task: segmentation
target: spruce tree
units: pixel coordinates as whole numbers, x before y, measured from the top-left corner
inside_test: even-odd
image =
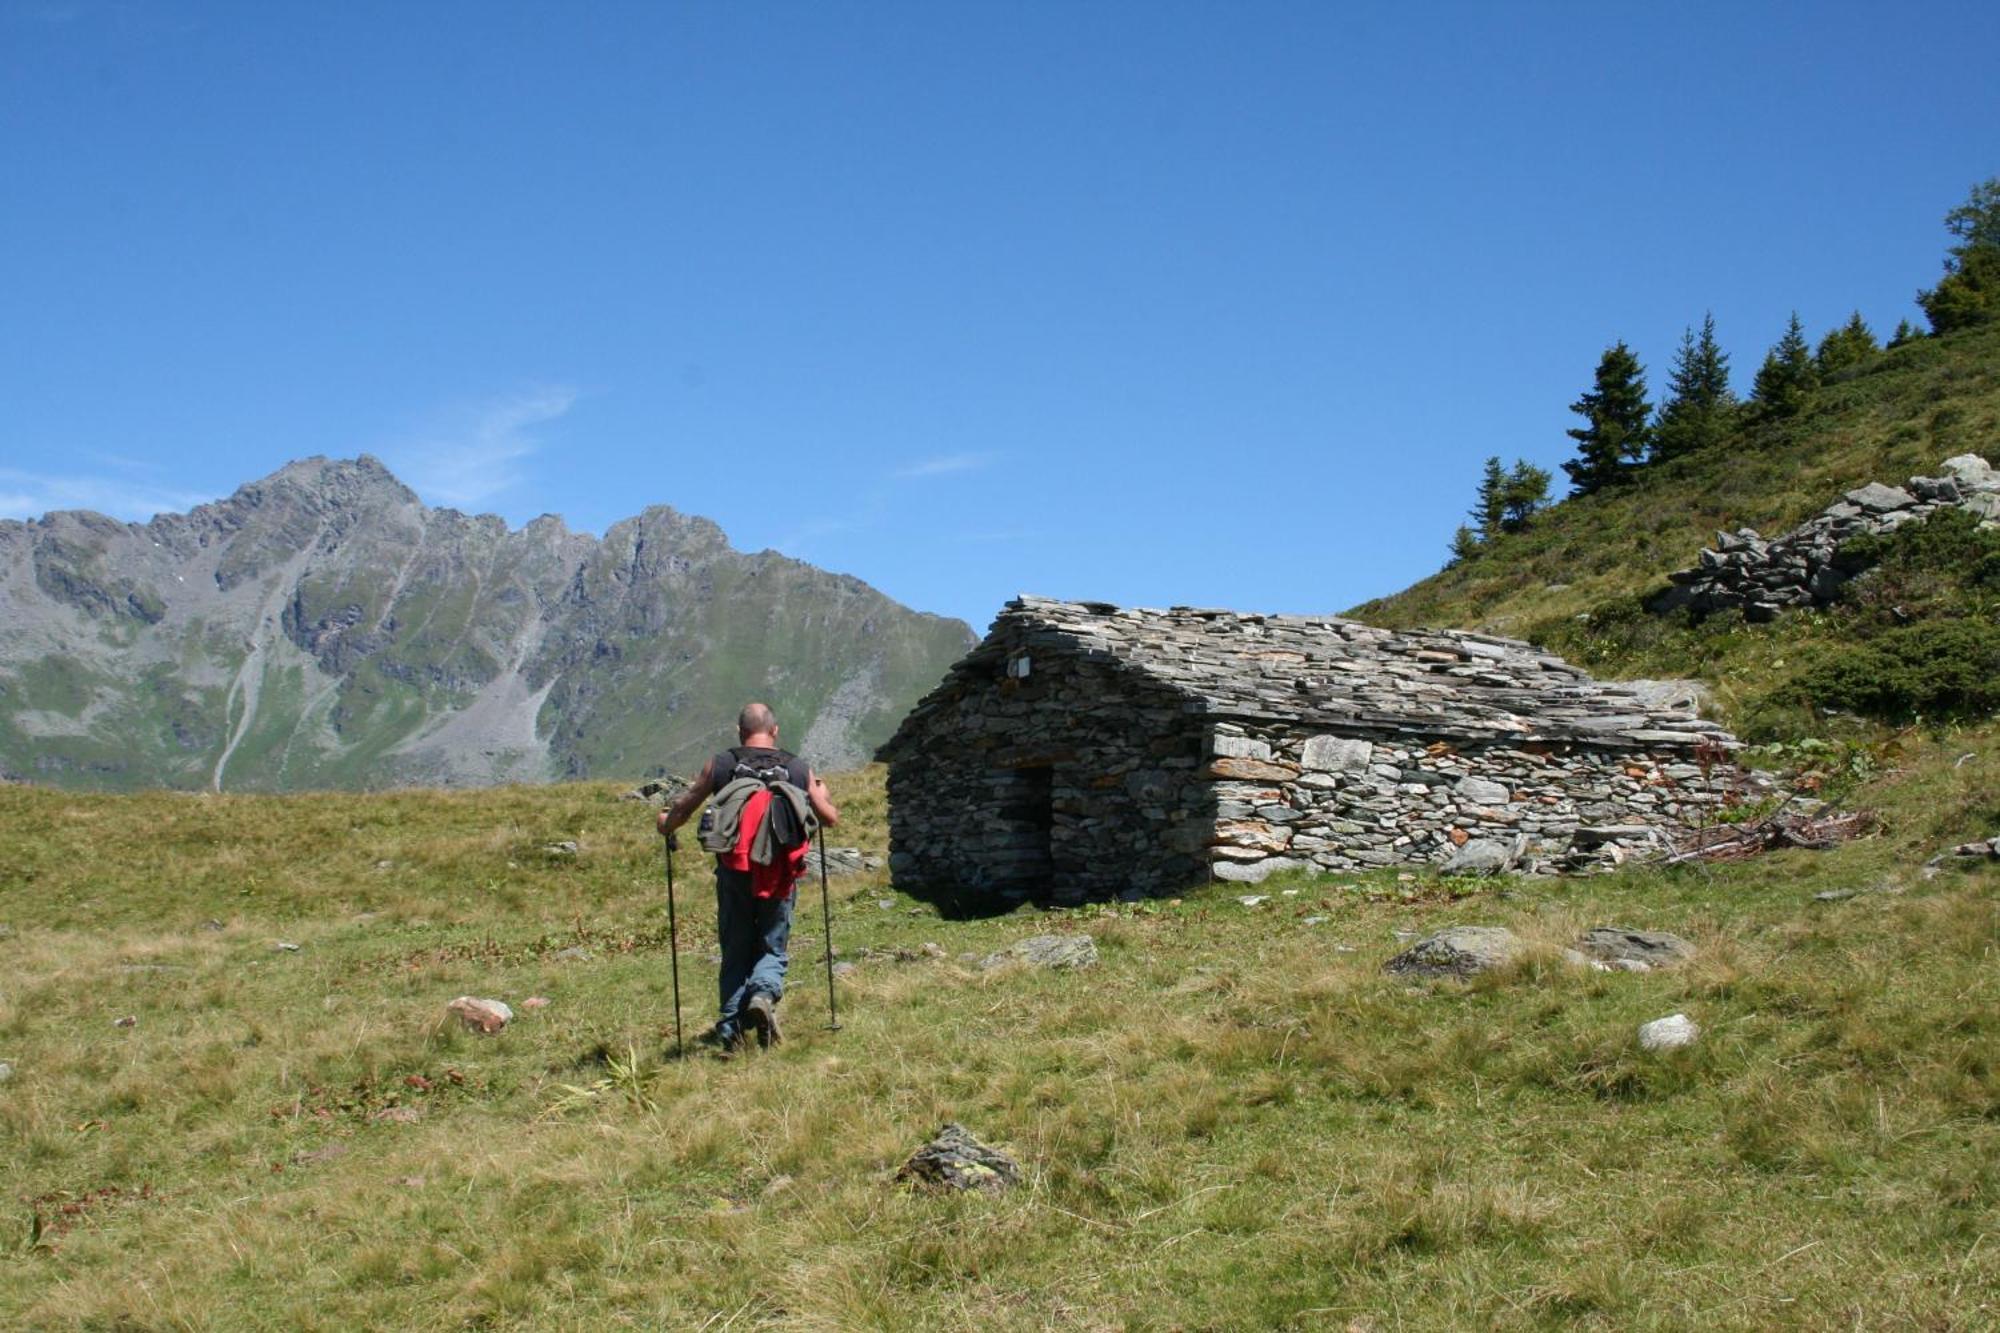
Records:
[[[1727,433],[1736,412],[1736,401],[1728,383],[1728,358],[1717,342],[1712,312],[1706,314],[1698,337],[1691,328],[1685,330],[1669,379],[1669,396],[1661,409],[1655,431],[1653,459],[1676,458],[1713,445]]]
[[[1950,248],[1945,264],[1946,275],[1936,288],[1920,292],[1916,298],[1931,322],[1933,333],[1944,334],[2000,318],[2000,177],[1992,178],[1974,187],[1966,203],[1946,214],[1945,226],[1961,243]]]
[[[1472,522],[1472,529],[1481,539],[1490,539],[1501,531],[1505,515],[1507,478],[1498,455],[1487,458],[1476,496],[1475,505],[1468,515]]]
[[[1650,441],[1650,408],[1646,400],[1643,367],[1623,340],[1605,351],[1596,370],[1593,388],[1571,405],[1570,410],[1584,418],[1585,425],[1565,431],[1577,444],[1579,457],[1561,464],[1577,495],[1588,494],[1620,481],[1645,455]]]
[[[1513,467],[1507,474],[1502,492],[1503,504],[1502,527],[1506,532],[1522,531],[1538,513],[1548,505],[1552,473],[1518,458]]]
[[[1819,378],[1797,313],[1793,311],[1786,333],[1768,354],[1756,377],[1752,395],[1753,401],[1769,416],[1789,416],[1799,411],[1812,391],[1818,387]]]
[[[1927,336],[1907,319],[1901,319],[1886,347],[1893,349]]]
[[[1825,335],[1814,354],[1815,369],[1822,379],[1865,361],[1881,350],[1873,334],[1856,310],[1845,325]]]
[[[1459,525],[1456,530],[1451,546],[1451,565],[1460,564],[1478,554],[1480,549],[1480,542],[1473,529],[1465,525]]]

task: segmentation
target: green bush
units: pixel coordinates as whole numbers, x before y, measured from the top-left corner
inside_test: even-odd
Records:
[[[1892,722],[1970,719],[2000,711],[2000,624],[1974,619],[1928,620],[1894,629],[1842,649],[1827,650],[1783,692],[1820,709],[1851,712]]]

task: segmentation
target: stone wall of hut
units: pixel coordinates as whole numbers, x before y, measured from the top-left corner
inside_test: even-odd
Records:
[[[888,779],[892,873],[899,888],[963,900],[1075,902],[1176,890],[1206,879],[1213,784],[1203,779],[1205,728],[1175,694],[1153,690],[1103,661],[1030,652],[996,658],[991,682],[978,682],[925,717],[919,743],[891,762]],[[1027,675],[1011,674],[1025,657]]]
[[[1505,841],[1528,866],[1540,861],[1549,868],[1657,848],[1660,837],[1713,818],[1736,781],[1733,763],[1704,769],[1689,749],[1640,750],[1554,743],[1456,741],[1308,734],[1292,723],[1220,722],[1210,735],[1202,773],[1211,796],[1189,804],[1214,810],[1208,853],[1216,877],[1252,883],[1280,869],[1351,871],[1386,865],[1439,863],[1474,838]]]

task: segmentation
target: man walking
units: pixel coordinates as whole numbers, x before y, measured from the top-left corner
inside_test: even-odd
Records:
[[[712,822],[703,825],[703,845],[716,853],[717,926],[722,958],[719,981],[720,1015],[711,1037],[727,1052],[740,1047],[746,1027],[767,1047],[781,1040],[776,1007],[783,994],[796,881],[803,871],[810,838],[809,814],[821,827],[837,826],[839,815],[822,780],[802,760],[779,747],[779,726],[768,705],[752,702],[738,714],[739,746],[714,755],[688,791],[657,816],[657,828],[673,848],[675,831],[711,796],[716,797]]]

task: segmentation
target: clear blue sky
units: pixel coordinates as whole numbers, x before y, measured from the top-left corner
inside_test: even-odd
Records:
[[[1682,328],[1712,308],[1742,386],[1795,307],[1815,337],[1856,307],[1885,334],[1940,271],[1943,213],[2000,166],[2000,5],[1140,3],[223,4],[0,0],[0,517],[87,505],[133,518],[223,494],[297,456],[379,454],[429,501],[524,521],[546,510],[592,532],[653,502],[716,518],[742,549],[772,547],[865,578],[907,603],[984,623],[1013,592],[1305,612],[1337,610],[1435,570],[1487,454],[1560,462],[1568,411],[1609,341],[1630,340],[1658,384]]]

